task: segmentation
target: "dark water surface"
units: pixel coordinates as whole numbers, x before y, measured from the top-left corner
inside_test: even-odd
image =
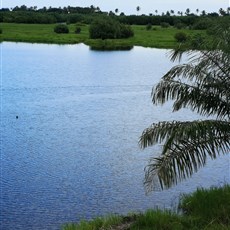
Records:
[[[142,211],[153,207],[168,208],[175,208],[178,198],[181,193],[194,191],[196,187],[208,187],[230,183],[229,156],[221,157],[215,161],[208,162],[207,167],[201,170],[190,179],[169,190],[161,192],[155,192],[146,196],[143,186],[144,168],[151,156],[156,156],[159,146],[140,151],[138,140],[144,128],[155,122],[162,120],[189,120],[199,118],[188,110],[171,114],[170,103],[163,107],[154,107],[151,103],[151,88],[169,68],[173,65],[166,56],[167,50],[152,49],[136,47],[130,51],[103,52],[91,51],[86,45],[53,45],[14,43],[5,42],[0,44],[1,48],[1,210],[0,218],[2,229],[18,229],[22,230],[31,229],[60,229],[62,224],[111,213],[125,213],[133,211]]]

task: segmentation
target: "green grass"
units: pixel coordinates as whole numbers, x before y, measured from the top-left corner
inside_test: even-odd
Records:
[[[63,230],[101,230],[118,229],[141,230],[199,230],[203,229],[208,230],[230,230],[230,185],[227,185],[221,188],[199,189],[194,193],[183,196],[179,205],[181,213],[179,214],[166,210],[149,210],[142,214],[133,214],[126,217],[118,216],[110,216],[101,218],[97,218],[91,221],[82,221],[78,224],[71,223],[64,226]]]
[[[168,211],[154,210],[148,210],[143,214],[138,217],[136,221],[131,227],[132,230],[147,229],[145,230],[160,229],[183,229],[182,220],[181,222],[181,217],[173,213]]]
[[[185,215],[194,217],[199,218],[199,216],[204,224],[209,224],[210,222],[218,224],[221,223],[225,225],[229,225],[230,227],[230,188],[229,186],[225,186],[222,188],[212,188],[209,190],[199,189],[194,193],[193,194],[184,196],[179,206]]]
[[[109,215],[111,216],[103,217],[99,217],[91,221],[87,221],[83,220],[78,224],[70,223],[64,226],[64,230],[73,230],[77,229],[78,230],[88,230],[105,229],[109,229],[112,227],[117,225],[122,222],[122,217],[117,215]]]
[[[172,27],[168,28],[155,27],[151,30],[146,30],[146,26],[132,26],[135,35],[131,38],[125,39],[108,39],[104,41],[100,39],[95,40],[93,39],[89,39],[88,25],[81,24],[81,34],[76,34],[74,33],[76,26],[75,24],[68,25],[70,32],[69,34],[56,34],[53,30],[56,24],[25,24],[5,23],[1,23],[2,34],[0,34],[0,40],[3,41],[28,42],[33,43],[44,43],[67,44],[71,44],[84,43],[90,46],[95,49],[129,49],[133,46],[153,47],[158,48],[175,48],[176,44],[177,44],[173,36],[179,31],[184,32],[188,35],[199,33],[205,34],[205,31],[198,31],[185,29],[181,30]]]

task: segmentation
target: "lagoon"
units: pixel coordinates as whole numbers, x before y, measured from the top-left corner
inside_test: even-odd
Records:
[[[144,168],[151,156],[157,156],[161,146],[156,146],[142,151],[137,144],[143,129],[147,127],[153,122],[164,120],[191,120],[201,118],[187,109],[173,114],[169,103],[162,107],[154,107],[151,102],[151,87],[176,63],[171,63],[167,55],[170,50],[135,47],[129,51],[93,51],[83,44],[73,45],[52,45],[3,42],[1,46],[1,192],[0,219],[2,229],[60,229],[64,223],[77,221],[111,213],[125,214],[129,212],[137,212],[156,207],[175,209],[179,198],[182,193],[192,192],[198,187],[220,186],[226,183],[230,183],[230,161],[228,155],[221,157],[214,161],[208,161],[207,166],[199,171],[190,179],[166,191],[156,191],[146,196],[143,185],[144,173]]]

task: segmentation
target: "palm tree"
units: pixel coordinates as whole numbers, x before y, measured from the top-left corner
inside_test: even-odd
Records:
[[[230,7],[228,7],[227,10],[227,14],[230,15]]]
[[[186,15],[189,15],[190,13],[190,9],[188,7],[185,12]]]
[[[136,8],[137,12],[139,12],[141,8],[139,7],[141,6],[137,6]]]
[[[204,10],[203,9],[201,13],[203,17],[204,16],[206,15],[206,11]]]
[[[225,16],[226,14],[225,10],[222,9],[224,8],[220,8],[219,10],[219,14],[222,16]]]
[[[117,14],[118,14],[119,11],[117,7],[115,10],[116,15]]]
[[[154,105],[163,104],[169,100],[174,100],[173,111],[177,111],[183,108],[189,108],[201,115],[206,116],[207,120],[184,121],[163,121],[158,123],[154,123],[148,128],[144,130],[140,139],[140,146],[143,148],[159,143],[163,143],[161,155],[150,160],[149,164],[146,168],[145,183],[147,191],[153,190],[157,179],[162,189],[168,188],[189,177],[200,168],[204,166],[208,157],[212,159],[216,158],[220,154],[225,154],[230,152],[230,57],[230,22],[226,20],[226,22],[214,28],[212,32],[214,34],[211,45],[207,48],[207,42],[193,40],[190,51],[186,51],[179,49],[175,50],[171,56],[172,60],[179,58],[185,52],[191,57],[188,63],[175,66],[164,75],[159,83],[153,88],[152,95],[152,100]],[[203,49],[197,52],[197,48]]]

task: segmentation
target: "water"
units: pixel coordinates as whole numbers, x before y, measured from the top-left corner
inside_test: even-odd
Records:
[[[159,146],[155,146],[144,151],[139,148],[138,141],[143,130],[153,122],[176,119],[183,120],[192,120],[199,117],[187,110],[171,114],[170,103],[163,107],[152,107],[150,94],[152,86],[157,83],[162,75],[174,65],[166,58],[167,50],[152,49],[137,47],[130,51],[103,52],[91,51],[86,45],[53,45],[14,43],[3,42],[1,46],[2,59],[1,72],[1,212],[0,217],[1,229],[52,229],[60,229],[65,222],[76,222],[83,218],[87,219],[111,213],[121,213],[125,214],[132,211],[143,211],[149,208],[175,208],[180,194],[193,191],[198,187],[209,187],[215,185],[222,185],[230,182],[229,156],[221,157],[214,161],[208,162],[207,166],[201,170],[190,179],[169,190],[163,191],[158,191],[146,196],[143,186],[144,169],[150,157],[156,155],[159,150]]]

